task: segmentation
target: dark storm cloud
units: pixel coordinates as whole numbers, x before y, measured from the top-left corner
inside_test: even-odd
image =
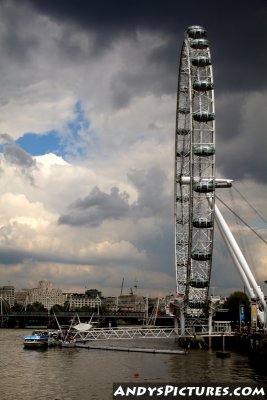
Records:
[[[177,72],[176,68],[177,44],[172,41],[168,44],[168,48],[164,45],[159,46],[155,49],[146,49],[147,57],[140,59],[132,60],[132,65],[127,65],[120,69],[112,79],[111,88],[113,105],[115,109],[127,106],[131,99],[134,95],[141,96],[147,93],[154,93],[155,95],[168,94],[172,94],[177,85]],[[170,56],[172,53],[172,60],[170,60]]]
[[[222,154],[222,158],[218,158],[217,166],[223,171],[226,178],[233,179],[239,181],[247,178],[251,178],[260,183],[266,183],[267,179],[266,173],[267,167],[266,155],[267,141],[264,136],[262,136],[265,140],[262,140],[260,143],[252,140],[251,143],[243,146],[238,150],[234,148],[228,150],[226,156]],[[227,157],[228,162],[226,164],[224,157]]]
[[[24,5],[28,3],[40,14],[44,14],[55,20],[64,27],[62,36],[55,39],[59,52],[68,55],[69,59],[79,59],[82,54],[81,48],[70,41],[71,33],[80,30],[89,33],[93,39],[94,45],[87,57],[96,57],[111,48],[118,38],[130,38],[137,41],[137,32],[141,31],[161,34],[165,42],[159,47],[147,50],[147,60],[132,60],[137,64],[141,63],[143,68],[134,71],[131,69],[118,71],[118,75],[114,77],[112,86],[113,92],[113,105],[119,108],[123,105],[127,105],[133,94],[140,95],[148,90],[157,94],[170,93],[175,93],[177,85],[177,67],[180,49],[185,29],[192,24],[199,24],[207,27],[211,46],[216,87],[217,92],[226,92],[261,89],[267,85],[267,54],[265,50],[267,38],[267,2],[260,0],[255,0],[252,6],[250,1],[234,1],[215,2],[211,0],[205,0],[200,4],[196,1],[187,3],[183,2],[158,0],[141,2],[126,2],[122,0],[104,0],[96,2],[79,0],[74,2],[57,0],[25,0]],[[36,39],[28,33],[26,37],[21,37],[18,32],[19,19],[12,21],[12,13],[6,11],[8,18],[7,28],[2,39],[2,48],[9,49],[9,53],[19,58],[25,57],[29,49],[33,50],[37,46]],[[17,0],[10,3],[18,4]]]
[[[32,51],[35,46],[37,46],[37,39],[28,37],[24,39],[21,38],[16,30],[12,30],[10,29],[2,36],[0,41],[1,49],[4,53],[8,54],[9,57],[15,60],[20,63],[27,61],[30,55],[30,50]]]
[[[252,178],[261,183],[267,182],[267,161],[266,157],[267,139],[266,131],[267,127],[267,123],[264,101],[265,97],[261,96],[259,92],[245,92],[231,95],[227,94],[227,101],[222,101],[219,97],[216,109],[216,163],[219,170],[224,173],[225,177],[237,180],[241,180],[245,178]],[[254,106],[250,110],[250,104]]]
[[[103,221],[112,219],[117,220],[121,218],[129,209],[128,201],[128,197],[126,193],[119,194],[119,188],[112,188],[109,194],[102,192],[99,188],[95,187],[88,196],[83,199],[76,200],[70,207],[69,213],[62,215],[59,219],[59,224],[66,224],[76,226],[87,225],[85,226],[95,227],[100,225]]]
[[[36,38],[32,35],[28,33],[22,36],[20,29],[23,28],[24,19],[22,19],[23,12],[14,13],[13,7],[10,7],[11,3],[6,2],[3,7],[1,11],[3,14],[4,23],[2,23],[2,29],[0,37],[0,43],[1,53],[7,55],[12,61],[16,61],[21,64],[28,61],[31,52],[38,46],[38,42]]]
[[[215,2],[211,0],[200,2],[184,2],[159,0],[140,2],[127,2],[123,0],[104,0],[96,2],[79,0],[74,2],[57,0],[41,0],[37,1],[27,0],[41,13],[47,14],[58,21],[64,21],[78,28],[94,33],[96,40],[95,44],[96,50],[100,52],[112,44],[114,40],[120,36],[135,36],[137,30],[160,32],[165,36],[167,40],[165,48],[155,52],[153,59],[156,63],[170,64],[170,71],[175,72],[177,58],[173,51],[176,42],[178,53],[184,30],[190,25],[195,24],[205,25],[208,30],[212,45],[218,86],[226,84],[232,89],[252,88],[266,86],[267,82],[266,71],[267,62],[265,49],[267,37],[266,19],[267,15],[267,3],[262,0],[255,0],[252,5],[250,1],[234,1]]]

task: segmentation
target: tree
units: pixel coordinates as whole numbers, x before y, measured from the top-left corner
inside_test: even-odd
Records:
[[[240,305],[244,306],[245,319],[245,323],[251,322],[250,321],[250,301],[248,297],[245,293],[240,291],[237,291],[230,294],[223,307],[229,309],[229,316],[232,320],[230,321],[239,322],[240,316]]]
[[[40,312],[47,311],[47,310],[42,303],[38,302],[34,302],[32,305],[32,311],[36,312]],[[28,310],[28,307],[27,308]]]
[[[15,303],[13,307],[11,307],[11,311],[18,312],[24,311],[24,307],[23,305],[16,302]]]
[[[56,312],[54,313],[65,311],[65,306],[59,305],[60,304],[56,304],[52,306],[50,311],[52,312]]]

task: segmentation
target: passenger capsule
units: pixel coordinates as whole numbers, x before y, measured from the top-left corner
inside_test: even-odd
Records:
[[[198,156],[211,156],[215,154],[215,147],[211,145],[200,145],[196,146],[193,146],[193,153]]]
[[[195,38],[195,39],[199,38],[203,38],[207,36],[207,32],[206,29],[200,26],[192,26],[188,27],[188,28],[186,32],[187,34],[190,38]]]
[[[205,306],[205,302],[201,300],[189,300],[188,305],[191,308],[200,309],[204,307]]]
[[[209,45],[209,41],[206,39],[195,39],[190,42],[190,46],[194,49],[207,49]]]
[[[190,113],[190,108],[185,107],[183,108],[179,108],[178,112],[179,110],[179,113],[183,114],[187,114]]]
[[[208,91],[213,89],[213,83],[209,81],[197,81],[193,82],[193,89],[197,91]]]
[[[208,281],[203,279],[191,279],[189,284],[190,284],[191,287],[198,288],[207,288],[208,286]]]
[[[200,261],[207,261],[211,259],[211,253],[209,252],[195,251],[191,253],[191,257],[193,260]]]
[[[204,217],[201,217],[193,219],[193,226],[197,228],[211,228],[213,225],[213,223],[211,219]]]
[[[215,118],[215,114],[213,113],[206,112],[202,111],[204,112],[199,112],[193,113],[193,119],[198,122],[206,122],[206,123],[214,120]]]
[[[191,62],[193,66],[200,67],[205,67],[211,65],[211,59],[208,57],[198,56],[200,57],[196,57],[192,58]]]
[[[191,130],[190,129],[178,128],[177,130],[177,134],[179,135],[183,135],[183,136],[187,135],[191,133]]]
[[[195,192],[202,193],[206,193],[213,192],[215,189],[215,184],[213,180],[206,180],[202,179],[204,180],[197,181],[193,183],[193,189]]]

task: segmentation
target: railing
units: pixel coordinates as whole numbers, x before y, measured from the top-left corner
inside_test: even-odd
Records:
[[[124,339],[133,339],[138,338],[149,339],[153,338],[156,339],[168,338],[173,337],[178,335],[173,327],[124,327],[122,328],[94,328],[88,331],[82,332],[77,332],[73,338],[77,341],[97,340]]]
[[[189,328],[184,335],[181,335],[181,330],[171,327],[143,327],[129,327],[107,328],[93,328],[87,331],[80,332],[76,332],[73,337],[76,341],[87,342],[85,341],[104,340],[110,340],[115,339],[119,340],[128,339],[163,339],[185,337],[189,338],[193,338],[194,336]],[[222,333],[217,332],[213,332],[209,333],[206,331],[197,333],[197,336],[221,336]],[[225,335],[229,336],[232,334],[228,331]]]
[[[24,317],[46,317],[48,316],[53,317],[53,313],[47,312],[49,311],[32,312],[28,311],[20,311],[18,312],[10,311],[6,314],[13,317],[17,316],[20,317],[26,316]],[[143,318],[145,313],[141,312],[118,312],[116,313],[112,312],[106,312],[98,316],[101,317],[120,317],[139,318]],[[90,311],[79,311],[75,312],[73,311],[64,311],[62,312],[56,312],[56,316],[59,317],[72,317],[76,314],[77,314],[81,317],[86,317],[94,315],[96,318],[97,316],[96,312]]]

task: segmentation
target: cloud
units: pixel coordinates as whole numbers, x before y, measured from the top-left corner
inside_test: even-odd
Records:
[[[36,163],[32,156],[17,145],[9,135],[5,134],[0,134],[0,141],[3,152],[2,173],[4,173],[4,166],[3,168],[4,163],[10,164],[15,166],[17,171],[23,175],[33,186],[34,184],[33,171],[36,167]]]
[[[265,152],[264,150],[267,145],[266,133],[267,121],[266,113],[263,106],[267,99],[267,91],[260,92],[250,92],[226,94],[219,98],[218,105],[220,115],[217,138],[218,158],[218,166],[224,173],[227,178],[233,178],[237,180],[241,180],[249,177],[254,179],[259,182],[266,182],[267,177],[265,172],[267,167]],[[225,121],[222,115],[227,115]],[[227,163],[223,162],[227,156]],[[234,107],[238,103],[240,107]]]
[[[152,293],[175,290],[173,198],[175,110],[179,53],[185,30],[192,22],[207,26],[211,48],[215,81],[217,175],[238,180],[238,187],[262,214],[266,214],[266,184],[265,133],[267,125],[265,109],[266,99],[266,54],[263,50],[266,42],[266,5],[259,1],[255,3],[226,1],[220,4],[205,0],[202,9],[190,3],[154,1],[131,5],[122,1],[79,2],[43,1],[9,1],[0,3],[0,67],[1,71],[0,116],[1,145],[0,188],[0,250],[3,260],[0,270],[1,282],[9,280],[20,287],[35,286],[38,279],[46,278],[65,288],[70,287],[81,290],[91,284],[118,295],[122,277],[131,285],[135,278]],[[222,293],[241,285],[217,233],[212,280]],[[245,232],[250,253],[256,255],[256,267],[259,279],[263,279],[264,253],[262,247]],[[239,209],[253,225],[259,226],[252,212],[240,202]],[[223,190],[218,193],[230,205],[231,193]],[[38,145],[38,151],[33,151],[34,143]],[[236,229],[230,218],[231,229]]]
[[[7,145],[4,152],[5,159],[10,163],[12,163],[22,167],[29,168],[35,166],[35,162],[31,155],[13,143],[8,145]]]
[[[202,11],[192,3],[180,4],[176,2],[170,2],[167,6],[163,0],[153,1],[153,8],[150,2],[131,6],[123,1],[103,1],[90,5],[80,1],[74,6],[70,4],[63,6],[59,1],[34,2],[28,1],[41,13],[69,26],[69,29],[80,30],[94,35],[94,57],[110,49],[116,41],[126,36],[136,39],[138,31],[147,31],[156,34],[161,33],[168,39],[162,50],[156,52],[153,61],[163,63],[169,66],[173,59],[174,44],[181,40],[185,30],[193,21],[207,27],[212,41],[216,44],[213,51],[215,59],[218,80],[217,87],[227,83],[231,88],[241,89],[245,86],[251,88],[266,86],[267,80],[263,80],[267,60],[265,52],[259,51],[256,64],[248,55],[248,48],[264,48],[266,37],[266,32],[264,23],[267,11],[264,3],[257,0],[252,9],[248,1],[238,1],[233,4],[230,0],[218,5],[211,0],[205,0]],[[170,69],[175,75],[175,65]],[[252,68],[256,70],[257,74],[251,74]],[[249,29],[247,20],[253,28]],[[244,40],[244,31],[246,34],[246,40]],[[67,37],[64,43],[68,43]],[[221,59],[226,60],[222,64]]]
[[[86,225],[91,227],[95,227],[107,220],[115,220],[133,218],[136,220],[142,218],[158,217],[159,219],[166,215],[165,210],[165,206],[171,205],[170,193],[166,194],[164,186],[166,179],[164,172],[158,166],[147,170],[131,170],[128,174],[128,181],[135,187],[137,194],[137,200],[129,204],[130,195],[125,191],[120,194],[119,187],[112,187],[109,193],[105,193],[96,186],[91,191],[89,195],[84,198],[80,198],[74,201],[69,207],[69,212],[60,216],[59,220],[59,224],[66,224],[76,226],[81,226]]]
[[[59,219],[59,224],[68,224],[76,226],[79,225],[87,225],[91,227],[99,226],[103,221],[120,219],[129,209],[128,200],[129,196],[125,193],[120,194],[118,188],[111,188],[110,194],[103,193],[98,187],[94,187],[87,198],[77,200],[70,206],[71,212],[66,215],[62,215]]]

